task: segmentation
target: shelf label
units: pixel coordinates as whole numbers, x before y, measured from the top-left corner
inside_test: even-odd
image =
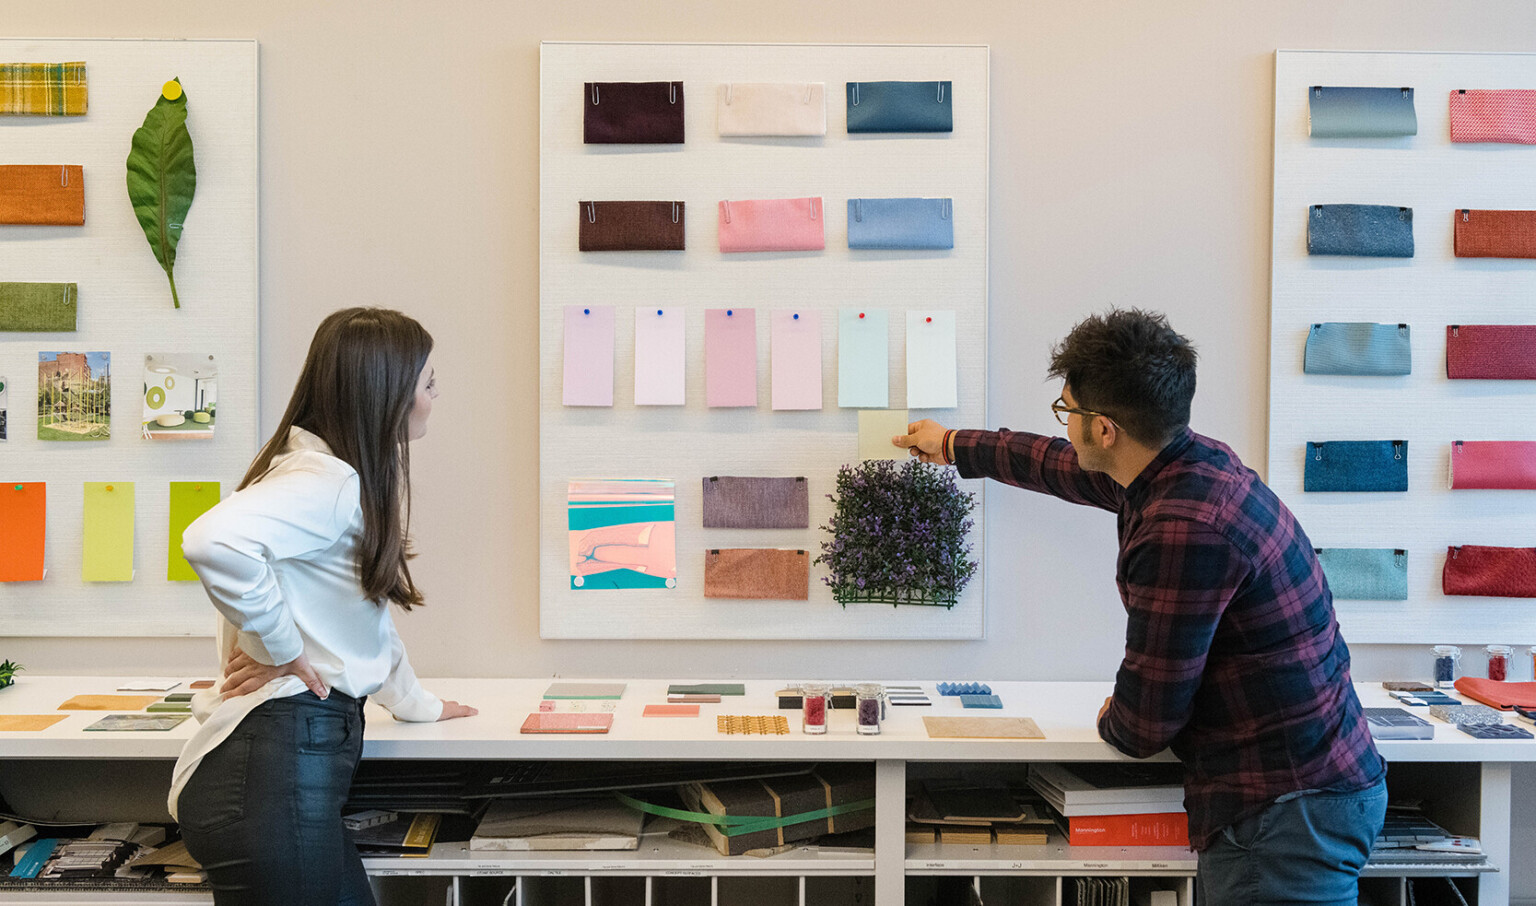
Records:
[[[1080,867],[1087,869],[1102,869],[1106,870],[1111,867],[1111,863],[1107,862],[1083,862]]]
[[[925,862],[923,867],[930,869],[936,869],[941,870],[948,867],[948,863],[943,861],[931,861],[929,862]]]
[[[700,877],[707,876],[707,871],[699,869],[671,869],[662,871],[662,876],[673,877]]]
[[[620,871],[630,867],[627,863],[612,863],[610,864],[600,864],[595,866],[594,870],[599,871]]]
[[[515,872],[505,869],[472,869],[469,876],[482,877],[500,877],[513,875]],[[553,872],[560,875],[563,872]]]
[[[545,869],[537,872],[538,876],[551,877],[561,877],[566,876],[570,873],[564,870],[554,869]]]

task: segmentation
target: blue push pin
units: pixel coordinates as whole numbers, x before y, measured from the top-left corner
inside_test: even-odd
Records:
[[[590,315],[590,310],[591,309],[588,308],[584,309],[584,315]]]
[[[733,310],[727,310],[727,316],[732,318],[733,314]]]
[[[657,315],[662,317],[663,313],[663,310],[659,309],[657,311]]]
[[[800,316],[797,312],[793,316],[794,321],[795,320],[799,320]]]

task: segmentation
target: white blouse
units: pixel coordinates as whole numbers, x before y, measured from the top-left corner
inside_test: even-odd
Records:
[[[320,679],[330,688],[355,697],[370,696],[401,721],[436,721],[442,712],[442,700],[421,688],[391,617],[391,607],[368,600],[359,583],[355,551],[363,529],[358,475],[316,435],[294,426],[285,447],[265,476],[204,513],[184,533],[182,548],[220,614],[217,636],[221,670],[235,644],[259,663],[282,665],[305,653]],[[174,770],[168,804],[174,818],[180,792],[205,755],[218,746],[250,712],[263,702],[306,692],[300,679],[285,675],[248,694],[222,701],[216,687],[195,694],[191,708],[201,724],[182,751]]]

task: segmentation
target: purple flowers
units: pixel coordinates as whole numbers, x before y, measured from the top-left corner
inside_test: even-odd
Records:
[[[866,461],[839,469],[835,494],[829,496],[837,506],[830,523],[821,527],[831,535],[814,562],[827,564],[832,574],[823,579],[840,603],[863,602],[952,606],[977,569],[966,540],[973,523],[967,516],[975,509],[974,495],[958,487],[954,470],[922,464],[913,459],[902,465],[886,460]]]

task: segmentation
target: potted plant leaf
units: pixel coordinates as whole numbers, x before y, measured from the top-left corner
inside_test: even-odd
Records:
[[[5,660],[4,662],[0,662],[0,689],[13,684],[15,680],[15,672],[25,669],[20,665],[16,664],[9,660]]]
[[[836,506],[830,522],[821,528],[829,534],[815,563],[828,565],[831,574],[823,578],[838,602],[931,605],[952,608],[977,569],[967,538],[975,505],[974,494],[960,488],[953,470],[920,463],[914,459],[902,464],[887,460],[871,460],[840,468],[834,494],[828,496]]]

